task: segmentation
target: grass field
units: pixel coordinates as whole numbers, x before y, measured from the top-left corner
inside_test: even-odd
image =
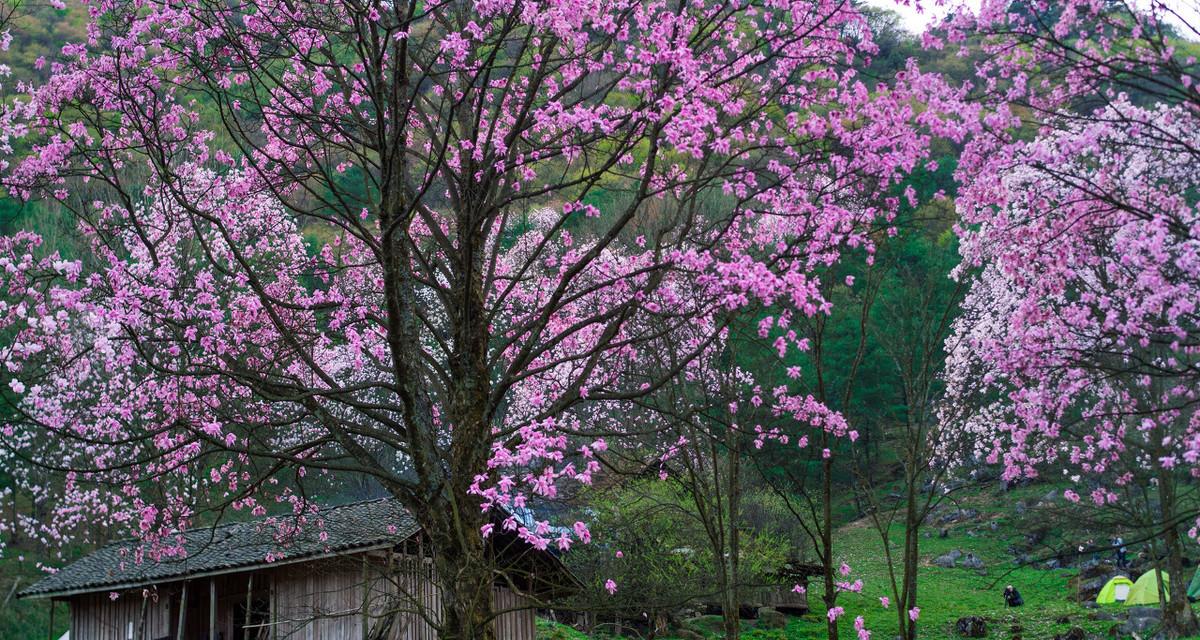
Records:
[[[1019,499],[1031,503],[1048,490],[1045,486],[1009,491],[1002,496],[990,489],[962,496],[957,506],[977,510],[980,516],[973,521],[948,525],[949,537],[939,539],[935,525],[928,528],[932,535],[921,539],[922,564],[919,581],[920,635],[925,638],[957,638],[952,627],[958,618],[972,614],[986,619],[990,638],[1050,639],[1077,626],[1089,633],[1107,637],[1115,621],[1089,619],[1096,612],[1071,601],[1070,579],[1078,573],[1075,569],[1050,570],[1029,566],[1017,567],[1007,547],[1023,535],[1012,507]],[[847,611],[840,621],[841,638],[855,640],[854,617],[862,614],[874,640],[893,640],[899,628],[895,610],[883,610],[878,597],[888,595],[887,566],[878,532],[864,520],[842,527],[835,538],[839,556],[853,567],[852,579],[862,578],[865,586],[861,594],[843,593],[837,603]],[[759,629],[754,621],[746,621],[746,640],[796,640],[825,638],[825,610],[820,601],[820,585],[812,584],[809,590],[812,613],[790,619],[786,630]],[[954,549],[973,553],[987,564],[987,576],[967,569],[933,567],[928,561]],[[545,622],[542,640],[583,640],[586,636]],[[1005,608],[1001,594],[1008,583],[1018,587],[1027,605],[1013,609]],[[712,637],[719,636],[719,618],[697,620],[693,628]],[[893,531],[893,544],[901,543],[902,530]],[[1120,613],[1120,605],[1100,610]]]

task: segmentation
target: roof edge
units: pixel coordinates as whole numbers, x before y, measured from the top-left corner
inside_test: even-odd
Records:
[[[209,577],[246,572],[255,569],[268,567],[273,568],[385,549],[394,548],[399,542],[389,542],[345,548],[320,554],[297,556],[273,562],[261,561],[194,573],[183,573],[154,580],[131,581],[71,589],[63,589],[32,592],[30,590],[36,583],[30,587],[17,593],[16,598],[31,600],[60,597],[69,597],[94,593],[118,591],[163,584],[169,584]]]

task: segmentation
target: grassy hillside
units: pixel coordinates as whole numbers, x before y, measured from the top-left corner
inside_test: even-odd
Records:
[[[16,592],[34,583],[43,575],[28,558],[23,559],[18,550],[8,550],[4,556],[0,556],[0,640],[43,640],[49,637],[56,639],[66,631],[68,626],[67,606],[57,603],[52,636],[50,636],[50,601],[41,599],[37,600],[17,599]]]
[[[1079,573],[1076,569],[1051,570],[1032,566],[1016,566],[1008,547],[1023,540],[1029,519],[1018,516],[1015,506],[1019,500],[1033,505],[1048,489],[1043,485],[1006,492],[990,489],[969,493],[957,499],[955,507],[977,511],[979,515],[953,524],[928,526],[929,537],[921,538],[923,564],[921,568],[919,601],[922,638],[956,638],[953,623],[960,617],[974,615],[986,618],[990,638],[1050,639],[1075,627],[1107,637],[1111,628],[1120,623],[1102,617],[1123,611],[1121,606],[1089,609],[1072,601],[1071,579]],[[854,568],[851,579],[863,578],[864,588],[862,594],[842,594],[838,603],[847,610],[841,624],[842,638],[855,640],[854,616],[863,615],[874,640],[890,640],[896,636],[898,625],[895,610],[883,610],[878,597],[888,595],[887,568],[879,535],[864,519],[842,527],[836,536],[840,556]],[[790,620],[785,630],[759,629],[754,621],[747,621],[747,640],[793,640],[825,638],[825,611],[820,601],[820,585],[810,585],[811,614]],[[955,549],[976,554],[986,565],[986,575],[964,568],[943,568],[931,565],[932,559]],[[1007,584],[1016,585],[1027,605],[1014,609],[1005,608],[1001,594]],[[578,640],[584,637],[546,623],[543,627],[543,640]],[[719,636],[720,618],[712,617],[693,621],[692,628],[710,637]],[[892,543],[900,544],[903,532],[897,527]],[[942,539],[937,533],[943,525],[949,535]]]

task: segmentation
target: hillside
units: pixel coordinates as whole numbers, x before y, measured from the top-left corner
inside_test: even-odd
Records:
[[[957,619],[967,616],[981,616],[987,623],[988,637],[1034,639],[1064,637],[1076,627],[1095,637],[1130,637],[1118,629],[1129,611],[1120,605],[1100,607],[1081,605],[1073,600],[1079,568],[1048,569],[1045,562],[1018,566],[1010,549],[1026,544],[1031,521],[1046,518],[1033,506],[1026,512],[1016,504],[1035,505],[1053,491],[1041,484],[1004,491],[996,485],[963,491],[938,511],[921,542],[923,563],[920,576],[922,587],[919,598],[923,638],[960,638],[953,627]],[[895,638],[898,624],[893,610],[883,610],[878,599],[887,594],[888,569],[879,535],[866,518],[841,527],[834,538],[839,556],[854,568],[851,578],[861,578],[865,584],[861,594],[843,593],[838,602],[847,612],[841,619],[840,632],[844,638],[855,638],[854,616],[862,615],[874,639]],[[809,587],[811,614],[790,618],[785,629],[765,629],[756,621],[745,621],[748,640],[794,640],[825,638],[825,611],[820,601],[820,585],[815,583]],[[937,567],[932,561],[955,550],[976,555],[984,564],[985,570]],[[720,638],[720,618],[714,615],[693,619],[688,626],[710,638]],[[584,636],[546,622],[542,630],[543,640],[573,640]],[[1027,604],[1015,609],[1005,608],[1001,594],[1008,583],[1017,587]],[[897,527],[892,543],[901,543],[902,533]],[[685,633],[672,638],[695,638]]]

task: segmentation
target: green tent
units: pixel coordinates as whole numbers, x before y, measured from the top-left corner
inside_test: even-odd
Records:
[[[1158,571],[1153,569],[1143,574],[1134,584],[1124,605],[1159,606],[1158,583]],[[1170,588],[1170,576],[1165,572],[1161,572],[1164,592]]]
[[[1096,598],[1096,604],[1113,604],[1119,602],[1123,602],[1127,599],[1135,583],[1126,576],[1118,575],[1109,580],[1103,587]]]
[[[1200,600],[1200,569],[1198,569],[1193,576],[1188,587],[1187,594],[1188,598],[1193,601]]]

